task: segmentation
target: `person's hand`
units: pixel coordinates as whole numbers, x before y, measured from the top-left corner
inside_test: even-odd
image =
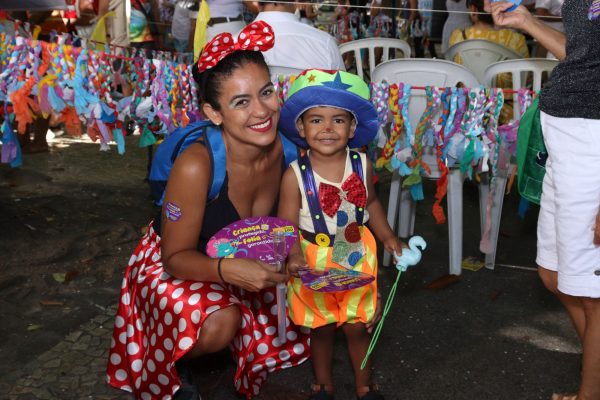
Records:
[[[373,330],[376,325],[380,320],[382,315],[381,295],[378,291],[377,294],[377,299],[375,312],[372,319],[368,322],[365,325],[366,328],[368,333],[370,334]]]
[[[523,30],[531,23],[534,17],[531,14],[523,5],[518,6],[514,11],[506,12],[506,10],[512,7],[513,3],[509,1],[491,2],[488,0],[484,0],[484,7],[485,11],[490,12],[495,24],[500,27],[505,27]]]
[[[600,245],[600,210],[599,210],[596,216],[595,223],[593,230],[594,230],[594,234],[593,243],[596,245]]]
[[[278,283],[283,283],[287,282],[289,278],[288,274],[276,272],[276,266],[264,263],[260,261],[252,259],[226,259],[222,261],[221,272],[225,281],[230,284],[252,292],[256,292],[266,288],[275,286]]]
[[[305,260],[302,254],[293,254],[288,257],[287,266],[287,271],[291,276],[299,277],[298,270],[309,268],[308,267]]]
[[[395,236],[392,236],[383,240],[382,241],[382,242],[386,251],[392,253],[396,253],[399,257],[402,253],[402,249],[408,247],[407,245]]]

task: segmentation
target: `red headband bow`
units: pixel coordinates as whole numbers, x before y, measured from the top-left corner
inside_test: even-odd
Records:
[[[270,25],[263,21],[255,21],[243,29],[235,42],[231,33],[225,32],[217,35],[205,46],[198,60],[198,69],[201,72],[214,67],[218,62],[228,55],[238,50],[263,51],[271,49],[274,44],[274,34]]]

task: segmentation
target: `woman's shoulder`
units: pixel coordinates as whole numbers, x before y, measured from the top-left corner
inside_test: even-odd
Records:
[[[211,158],[207,147],[200,143],[194,143],[190,145],[178,156],[173,165],[173,169],[172,173],[197,174],[205,174],[207,171],[210,172],[211,164]]]

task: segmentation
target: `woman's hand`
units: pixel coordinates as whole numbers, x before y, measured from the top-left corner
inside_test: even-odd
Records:
[[[375,312],[373,317],[370,321],[365,324],[367,331],[370,334],[375,326],[380,320],[382,315],[381,295],[378,291],[377,294],[377,299]]]
[[[509,1],[491,2],[488,0],[484,0],[484,9],[491,14],[495,24],[500,27],[508,27],[527,31],[528,24],[533,22],[534,18],[527,9],[527,8],[521,5],[511,12],[506,12],[506,10],[512,7],[513,3]]]
[[[593,230],[594,230],[594,234],[593,243],[596,245],[600,245],[600,210],[599,210],[596,216],[595,223]]]
[[[287,266],[287,272],[291,275],[295,277],[299,277],[298,270],[309,268],[308,267],[305,260],[302,254],[292,254],[288,257]]]
[[[276,272],[276,266],[252,259],[226,259],[222,261],[221,273],[226,283],[233,285],[252,292],[257,292],[263,289],[274,286],[278,283],[283,283],[287,282],[289,278],[288,274]]]

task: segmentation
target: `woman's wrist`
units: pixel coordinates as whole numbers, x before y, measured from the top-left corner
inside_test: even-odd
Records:
[[[222,263],[224,259],[225,258],[219,258],[217,264],[217,273],[220,280],[222,284],[227,284],[227,282],[224,278],[223,273]]]

